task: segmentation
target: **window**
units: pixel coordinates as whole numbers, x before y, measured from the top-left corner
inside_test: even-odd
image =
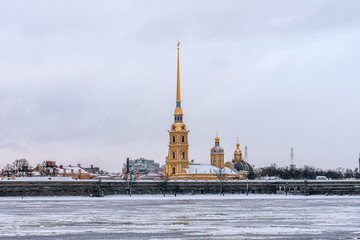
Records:
[[[175,152],[173,152],[173,159],[175,159]]]
[[[185,142],[185,138],[186,137],[182,136],[182,142]]]
[[[216,163],[216,158],[214,158],[213,162]]]
[[[219,163],[221,163],[221,158],[219,158]]]
[[[173,136],[173,142],[175,142],[175,136]]]
[[[182,158],[185,159],[185,152],[182,152]]]
[[[175,167],[173,167],[172,170],[172,174],[175,174]]]

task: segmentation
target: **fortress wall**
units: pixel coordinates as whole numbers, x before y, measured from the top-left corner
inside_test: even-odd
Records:
[[[351,180],[347,181],[343,180],[329,180],[323,181],[307,180],[291,180],[287,181],[283,180],[261,181],[242,180],[236,181],[225,181],[222,183],[219,181],[136,181],[131,183],[124,181],[87,181],[76,180],[72,181],[12,181],[0,181],[0,196],[90,196],[119,195],[132,194],[202,194],[219,194],[222,190],[227,194],[283,194],[306,195],[328,194],[343,195],[360,195],[360,180]]]

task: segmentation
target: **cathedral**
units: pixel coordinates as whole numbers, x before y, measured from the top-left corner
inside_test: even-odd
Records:
[[[171,179],[206,180],[215,180],[221,177],[227,179],[245,179],[248,173],[253,170],[250,164],[244,161],[238,140],[236,147],[233,160],[225,163],[224,154],[224,149],[220,145],[220,138],[216,133],[215,145],[210,151],[210,165],[199,165],[189,161],[189,155],[188,132],[186,125],[183,121],[183,113],[181,105],[180,82],[180,69],[179,48],[180,44],[178,41],[177,46],[177,78],[176,101],[176,107],[174,113],[174,122],[171,126],[169,131],[169,147],[168,154],[166,158],[166,168],[163,172]]]

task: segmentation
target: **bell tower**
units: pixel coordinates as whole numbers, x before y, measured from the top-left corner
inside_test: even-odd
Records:
[[[176,106],[174,114],[174,122],[171,126],[169,131],[169,148],[168,155],[166,158],[166,167],[165,172],[169,177],[174,176],[174,177],[178,174],[185,173],[184,168],[189,168],[188,146],[188,131],[186,127],[185,123],[183,123],[183,114],[181,106],[180,85],[180,78],[179,55],[179,49],[180,41],[177,44],[177,83],[176,102]]]

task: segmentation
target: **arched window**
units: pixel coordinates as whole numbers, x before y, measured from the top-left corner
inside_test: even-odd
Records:
[[[182,142],[185,142],[185,138],[186,137],[182,136]]]
[[[173,159],[175,159],[175,152],[173,152]]]
[[[172,174],[175,174],[175,167],[173,167],[172,170]]]
[[[182,158],[185,159],[185,152],[182,152]]]
[[[173,136],[173,142],[175,142],[175,136]]]

